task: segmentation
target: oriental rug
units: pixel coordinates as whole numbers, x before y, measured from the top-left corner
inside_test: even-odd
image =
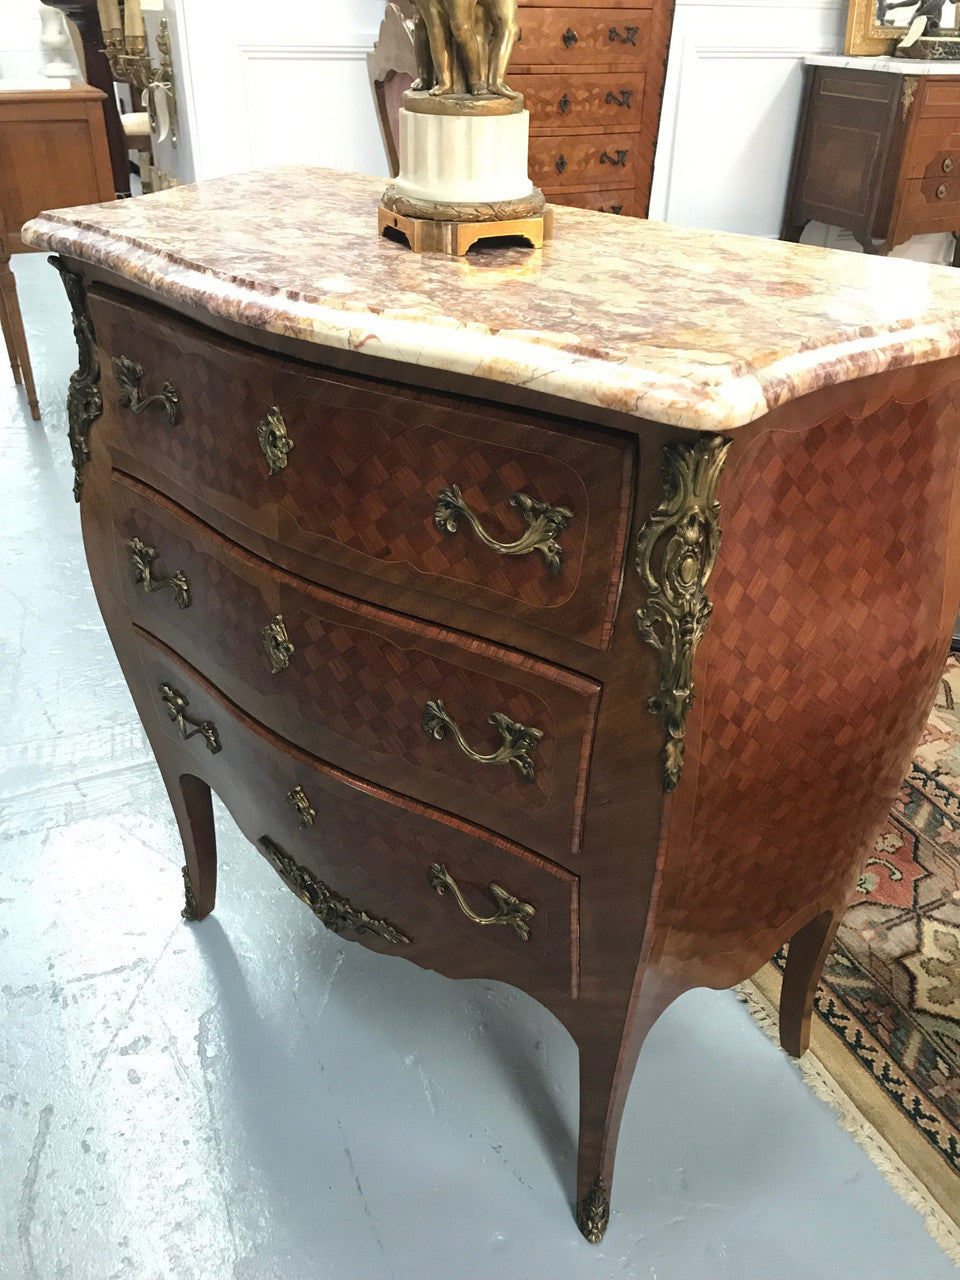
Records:
[[[904,1196],[923,1212],[932,1235],[960,1262],[960,658],[951,654],[931,716],[895,803],[872,847],[855,896],[843,920],[816,996],[811,1051],[800,1064],[810,1084],[840,1110],[841,1118]],[[786,949],[741,989],[753,1013],[771,1033]]]

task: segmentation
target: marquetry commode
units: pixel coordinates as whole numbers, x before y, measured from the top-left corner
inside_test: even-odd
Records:
[[[68,392],[71,442],[88,561],[102,612],[164,778],[183,838],[189,919],[213,909],[216,866],[210,787],[281,876],[329,928],[453,977],[484,976],[524,987],[559,1017],[580,1046],[581,1092],[577,1224],[591,1242],[605,1232],[619,1119],[640,1045],[659,1013],[686,988],[736,984],[791,938],[781,1009],[781,1041],[794,1054],[804,1050],[815,981],[873,832],[894,796],[934,695],[960,593],[960,510],[954,500],[960,439],[960,279],[948,270],[560,209],[550,249],[485,249],[463,260],[418,256],[376,236],[377,181],[290,168],[220,180],[121,203],[42,215],[24,231],[29,243],[52,250],[70,296],[81,362]]]

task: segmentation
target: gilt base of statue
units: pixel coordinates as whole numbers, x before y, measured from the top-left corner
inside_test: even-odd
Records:
[[[551,239],[553,231],[553,209],[543,204],[539,215],[512,219],[466,220],[408,217],[381,204],[378,211],[379,233],[400,233],[414,252],[439,252],[461,257],[480,240],[507,237],[523,238],[535,248],[541,248],[545,240]],[[542,194],[538,190],[537,194],[543,202]]]

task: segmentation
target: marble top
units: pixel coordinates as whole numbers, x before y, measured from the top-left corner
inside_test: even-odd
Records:
[[[228,177],[123,201],[41,214],[23,229],[26,243],[101,265],[173,302],[190,304],[243,325],[316,343],[511,384],[640,417],[705,431],[726,431],[757,419],[770,409],[822,386],[960,353],[960,270],[562,208],[556,210],[555,238],[545,249],[480,247],[464,258],[417,254],[377,234],[377,202],[385,181],[328,170],[286,167]]]
[[[891,56],[872,56],[812,54],[804,57],[805,64],[841,68],[851,68],[859,71],[880,72],[909,76],[926,75],[949,76],[960,75],[960,62],[949,60],[895,58]],[[895,38],[900,32],[891,29],[890,38]]]

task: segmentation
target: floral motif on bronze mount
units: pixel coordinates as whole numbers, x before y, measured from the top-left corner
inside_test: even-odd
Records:
[[[82,488],[82,472],[90,457],[88,437],[93,423],[100,417],[104,408],[100,386],[100,368],[96,353],[94,327],[88,312],[83,278],[68,268],[62,258],[52,255],[47,260],[60,274],[70,303],[79,359],[78,368],[70,377],[67,400],[68,416],[68,433],[75,476],[73,490],[75,500],[79,502]]]
[[[310,871],[299,864],[269,837],[264,835],[257,843],[261,851],[288,886],[312,911],[325,927],[338,934],[348,928],[359,934],[374,934],[395,945],[407,945],[411,940],[387,921],[369,916],[366,911],[355,908],[349,901],[338,895]]]
[[[609,1197],[603,1179],[598,1176],[587,1195],[577,1204],[575,1217],[579,1229],[588,1242],[596,1244],[601,1242],[608,1226],[610,1213]]]
[[[667,739],[661,754],[663,789],[671,792],[680,780],[684,754],[686,718],[694,699],[693,662],[713,608],[705,589],[717,557],[721,536],[716,489],[731,441],[714,435],[690,444],[674,443],[664,446],[660,472],[666,497],[639,534],[635,564],[647,594],[646,604],[636,612],[640,639],[654,648],[659,656],[658,690],[648,699],[648,709],[662,719]]]

